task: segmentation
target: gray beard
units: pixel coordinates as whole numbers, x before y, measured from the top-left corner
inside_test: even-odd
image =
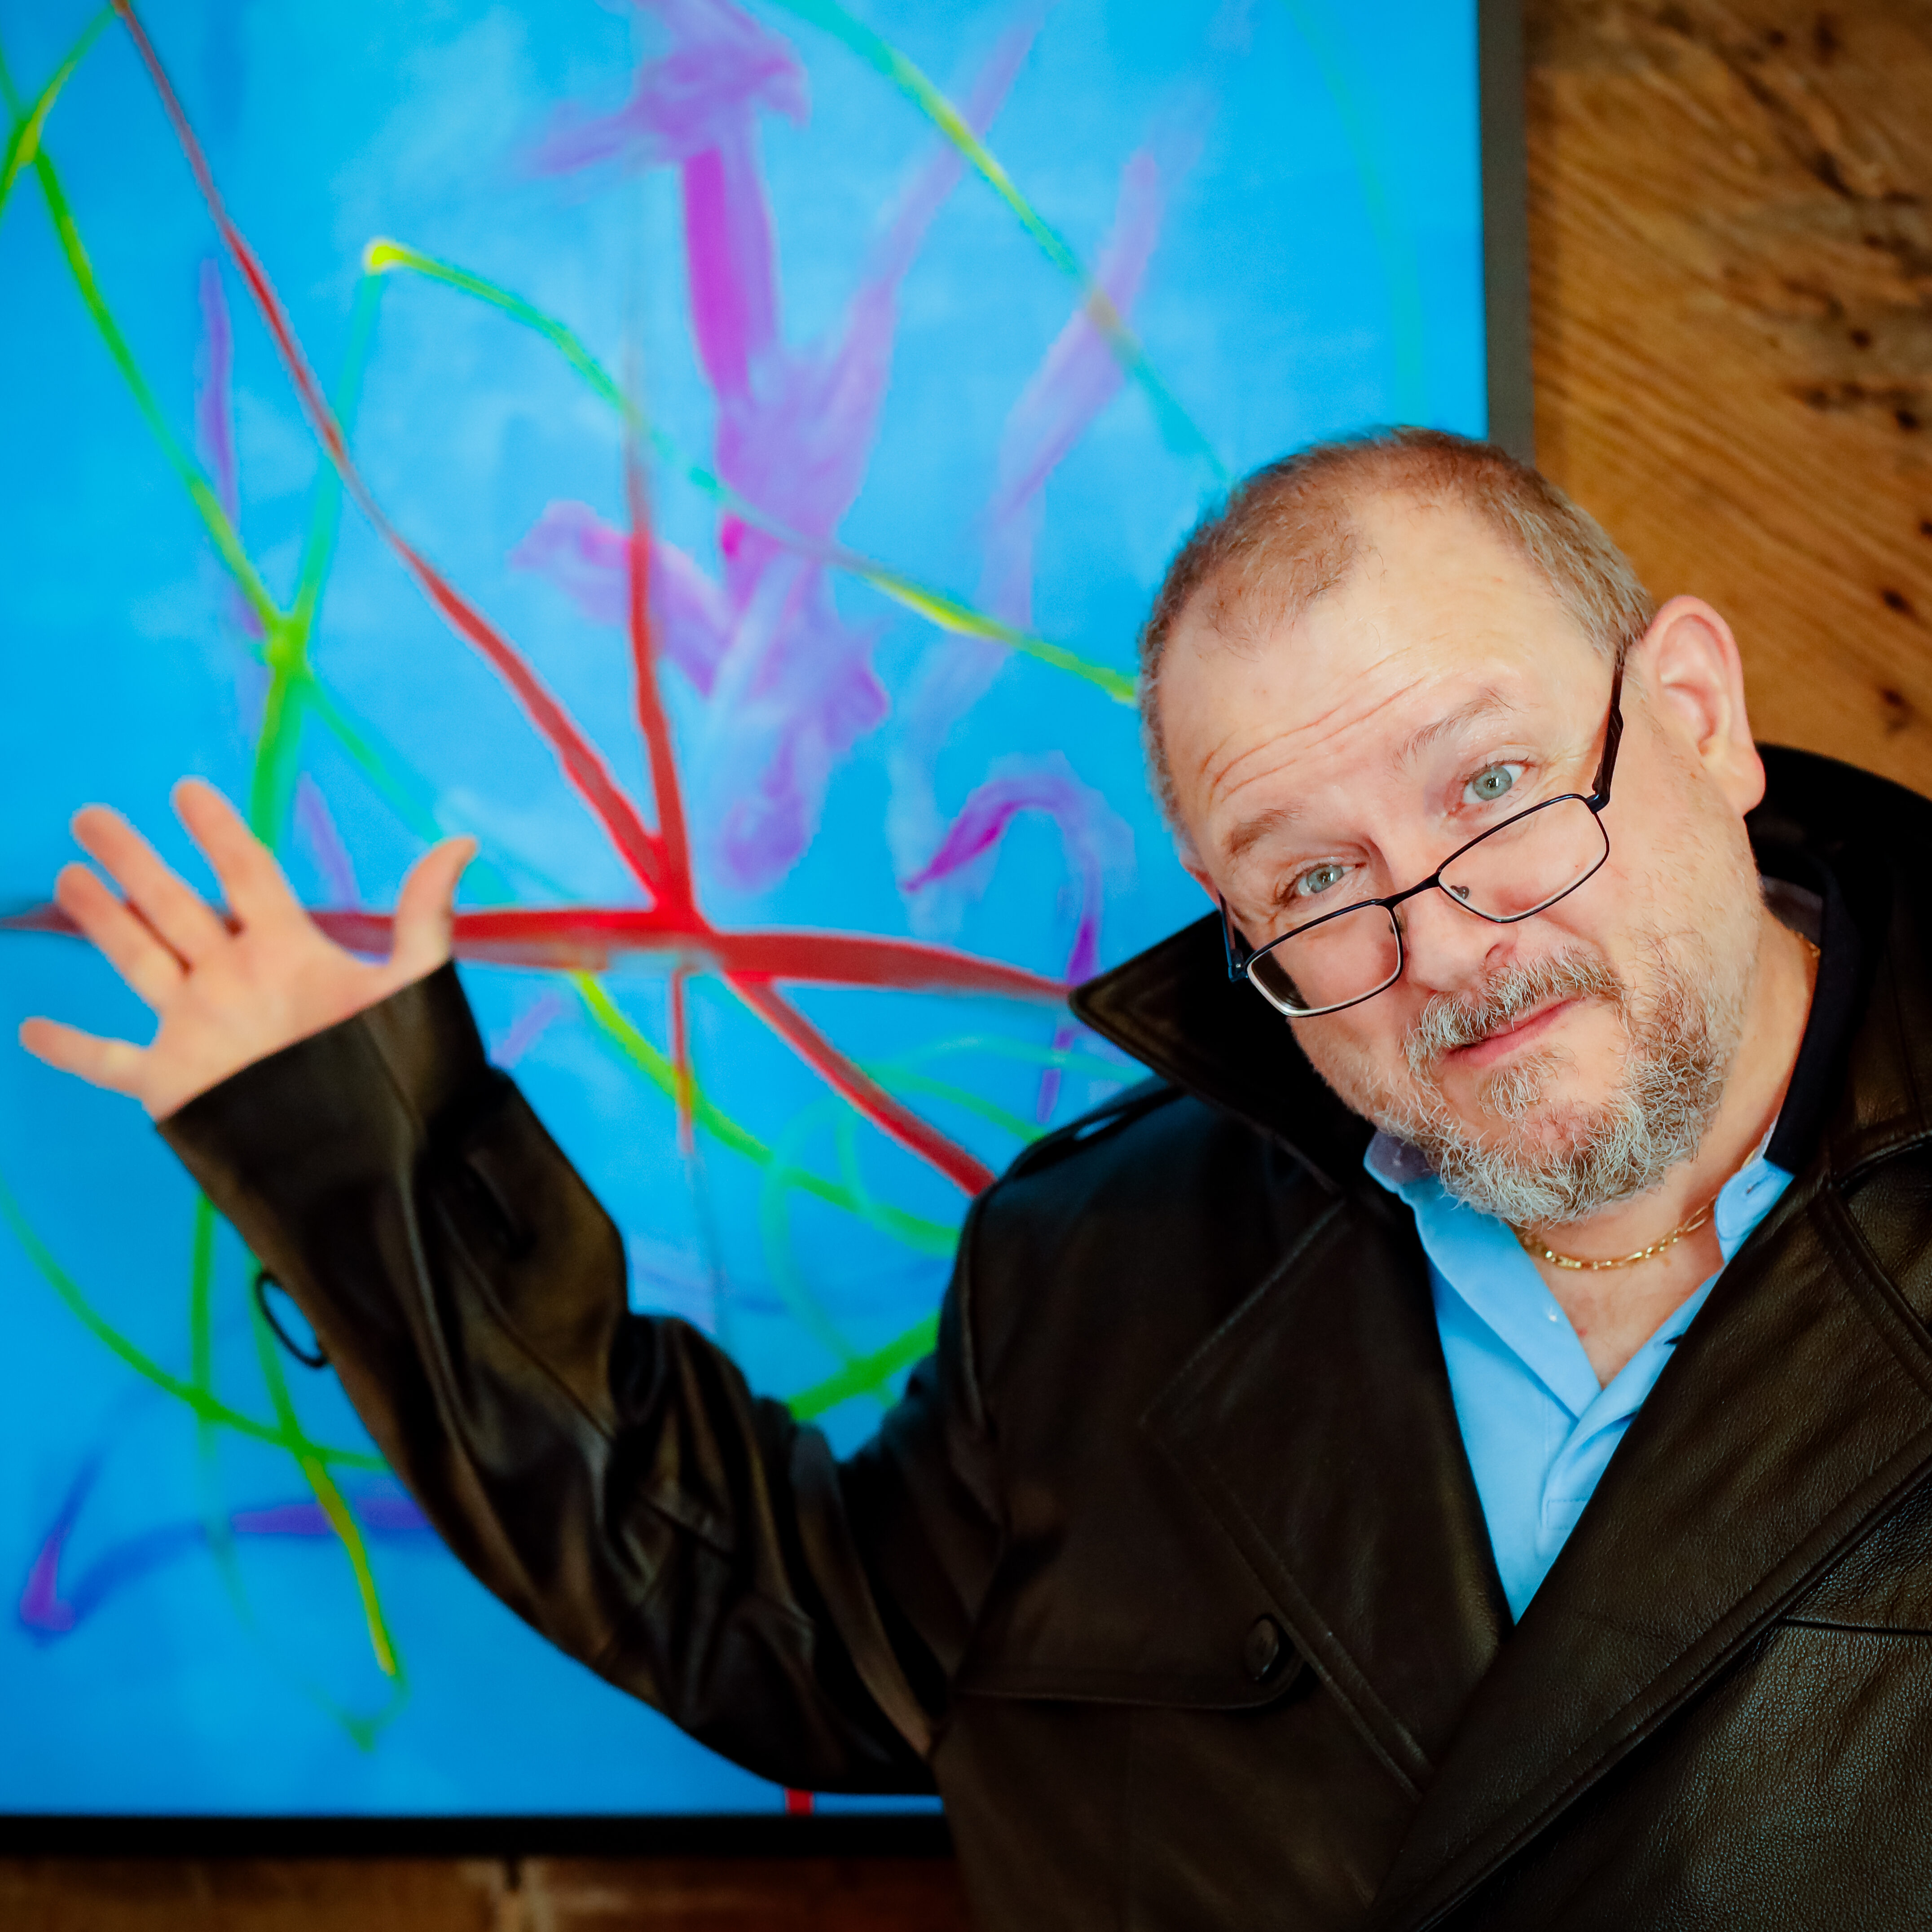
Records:
[[[1674,1166],[1694,1156],[1718,1108],[1743,1028],[1744,989],[1724,986],[1706,961],[1694,978],[1658,946],[1654,991],[1641,1003],[1600,959],[1572,952],[1504,969],[1472,998],[1438,995],[1427,1004],[1406,1042],[1414,1087],[1409,1096],[1382,1096],[1372,1114],[1378,1126],[1417,1147],[1448,1191],[1478,1210],[1518,1227],[1568,1225],[1653,1189]],[[1616,1091],[1595,1107],[1544,1105],[1555,1077],[1570,1063],[1562,1048],[1528,1054],[1498,1071],[1480,1091],[1481,1109],[1507,1130],[1492,1145],[1460,1124],[1430,1088],[1432,1069],[1442,1052],[1480,1040],[1544,1000],[1570,997],[1604,999],[1619,1012],[1629,1042],[1624,1078]],[[1534,1137],[1520,1130],[1539,1115]]]

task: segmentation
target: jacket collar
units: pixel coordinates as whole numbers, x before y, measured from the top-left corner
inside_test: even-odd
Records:
[[[1814,754],[1766,747],[1766,798],[1747,821],[1761,868],[1818,893],[1825,903],[1826,943],[1817,1004],[1847,1019],[1802,1088],[1796,1082],[1787,1107],[1802,1142],[1782,1131],[1773,1156],[1794,1170],[1802,1165],[1828,1121],[1834,1167],[1842,1173],[1932,1132],[1932,801],[1866,772]],[[1071,1003],[1081,1019],[1161,1076],[1234,1116],[1287,1148],[1332,1192],[1350,1192],[1373,1129],[1333,1094],[1302,1053],[1288,1024],[1245,983],[1228,980],[1218,915],[1210,914],[1076,990]]]
[[[1876,1263],[1844,1204],[1843,1185],[1859,1171],[1932,1136],[1932,805],[1864,773],[1802,753],[1767,752],[1770,794],[1750,824],[1761,866],[1819,891],[1826,904],[1825,955],[1803,1090],[1795,1079],[1778,1152],[1799,1178],[1728,1268],[1638,1418],[1522,1624],[1510,1636],[1434,1337],[1423,1260],[1402,1217],[1378,1214],[1359,1166],[1370,1130],[1330,1095],[1264,1003],[1226,980],[1215,921],[1203,921],[1082,992],[1082,1016],[1166,1076],[1288,1146],[1340,1198],[1298,1255],[1183,1370],[1148,1421],[1288,1613],[1298,1643],[1420,1804],[1372,1918],[1378,1932],[1418,1932],[1438,1922],[1706,1684],[1932,1468],[1932,1337]]]

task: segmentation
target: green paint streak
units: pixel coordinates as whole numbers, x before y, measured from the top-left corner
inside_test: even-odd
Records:
[[[1395,415],[1399,422],[1420,421],[1426,404],[1424,362],[1425,323],[1419,264],[1412,236],[1406,230],[1383,175],[1380,157],[1383,150],[1367,104],[1368,94],[1344,40],[1322,7],[1307,0],[1282,0],[1286,10],[1313,56],[1318,74],[1335,106],[1360,182],[1365,209],[1388,280],[1395,368]]]
[[[262,655],[271,674],[250,785],[248,816],[252,829],[273,848],[285,841],[290,826],[304,717],[312,707],[318,684],[308,656],[340,526],[343,490],[333,464],[319,464],[292,608],[266,630]],[[365,274],[359,282],[352,309],[349,344],[335,400],[336,416],[346,436],[352,430],[366,365],[372,350],[381,289],[380,280]]]
[[[245,550],[206,475],[171,428],[103,296],[52,164],[37,144],[32,164],[62,254],[86,308],[133,395],[138,410],[190,496],[214,547],[265,631],[271,630],[280,616],[274,601]],[[22,112],[20,99],[0,56],[0,92],[18,121]]]
[[[906,95],[985,180],[1055,267],[1080,287],[1086,313],[1148,396],[1168,448],[1204,459],[1223,486],[1233,479],[1209,441],[1149,363],[1143,348],[1110,298],[1091,281],[1072,246],[1028,201],[1004,167],[950,100],[908,57],[833,0],[773,0],[773,4],[829,33]]]
[[[270,850],[278,853],[289,832],[304,710],[316,684],[308,651],[339,527],[341,490],[332,465],[320,465],[292,611],[266,628],[264,654],[272,675],[250,781],[250,828]],[[279,1352],[256,1296],[250,1298],[250,1316],[263,1380],[295,1460],[349,1561],[377,1667],[400,1687],[405,1678],[370,1562],[365,1537],[350,1504],[316,1454],[293,1406]],[[345,370],[334,400],[338,418],[348,434],[373,338],[378,289],[364,277],[354,308]]]
[[[1040,1138],[1044,1130],[968,1088],[916,1072],[902,1064],[890,1070],[868,1067],[883,1084],[890,1084],[896,1094],[913,1093],[948,1102],[1002,1130],[1024,1144]]]
[[[38,143],[51,92],[32,118],[17,124],[8,152],[6,186],[30,157],[60,245],[80,294],[153,435],[188,491],[218,552],[261,626],[271,680],[250,788],[250,823],[272,848],[282,843],[289,824],[304,712],[320,691],[307,655],[340,517],[340,486],[326,465],[318,486],[293,612],[280,610],[203,471],[174,433],[101,292],[55,169]],[[203,1509],[211,1551],[239,1612],[249,1620],[229,1526],[214,1490],[214,1427],[222,1425],[286,1450],[296,1460],[350,1559],[379,1668],[398,1685],[384,1712],[365,1718],[322,1701],[365,1747],[399,1707],[405,1681],[370,1568],[365,1539],[328,1465],[383,1469],[381,1457],[331,1448],[308,1438],[296,1413],[271,1341],[262,1366],[279,1426],[272,1430],[220,1402],[212,1389],[213,1210],[204,1198],[196,1203],[190,1276],[190,1378],[185,1382],[161,1370],[96,1312],[33,1231],[14,1198],[0,1182],[0,1211],[42,1275],[85,1325],[134,1371],[187,1404],[194,1414],[206,1479]],[[374,332],[374,292],[352,320],[350,375],[344,385],[352,404]],[[0,88],[19,122],[19,100],[0,58]],[[88,44],[86,38],[56,82],[62,83]],[[267,1331],[253,1304],[259,1346]]]
[[[5,97],[16,118],[3,154],[0,154],[0,212],[3,208],[20,170],[37,158],[41,130],[56,99],[89,50],[114,16],[110,5],[94,16],[28,111],[22,116],[10,80],[5,84]]]
[[[647,431],[653,450],[672,470],[734,517],[798,552],[861,580],[924,620],[950,633],[993,640],[1094,686],[1118,704],[1132,705],[1136,700],[1133,678],[1084,658],[1066,646],[1006,623],[842,545],[823,544],[791,530],[744,499],[712,472],[685,456],[667,435],[650,427]],[[618,386],[572,329],[512,291],[463,268],[394,241],[380,238],[364,248],[364,269],[370,276],[403,268],[485,304],[532,330],[553,345],[602,400],[631,422],[637,417]]]
[[[602,985],[588,973],[573,972],[566,976],[601,1035],[666,1098],[676,1105],[679,1082],[670,1057],[656,1047],[620,1010]],[[691,1094],[692,1120],[724,1147],[764,1168],[779,1160],[770,1147],[715,1106],[694,1082]],[[873,1204],[879,1229],[922,1253],[950,1256],[956,1244],[956,1229],[882,1204]],[[787,1183],[844,1210],[863,1216],[867,1208],[846,1188],[804,1169],[789,1168]]]
[[[232,1430],[238,1434],[278,1448],[292,1449],[298,1445],[279,1428],[244,1414],[188,1381],[161,1368],[99,1313],[37,1234],[4,1178],[0,1179],[0,1216],[20,1244],[32,1265],[84,1328],[135,1373],[187,1406],[196,1417]],[[306,1448],[320,1462],[339,1467],[380,1472],[387,1468],[380,1456],[364,1452],[305,1442]]]
[[[342,488],[332,466],[320,466],[292,608],[279,609],[203,472],[173,433],[101,293],[51,160],[39,150],[39,132],[56,97],[110,16],[98,17],[26,115],[0,56],[0,88],[16,119],[0,169],[0,207],[18,173],[31,161],[76,289],[156,440],[188,490],[219,554],[260,623],[271,685],[250,787],[250,821],[272,848],[286,840],[304,718],[312,712],[403,822],[426,838],[441,836],[434,790],[316,674],[308,655],[339,530]],[[268,1329],[251,1303],[251,1323],[278,1426],[263,1425],[220,1401],[213,1389],[214,1210],[204,1198],[195,1208],[190,1288],[190,1377],[185,1382],[160,1367],[99,1315],[37,1234],[1,1179],[0,1213],[38,1270],[83,1325],[134,1371],[190,1408],[211,1473],[218,1427],[288,1450],[302,1471],[350,1561],[377,1664],[395,1687],[382,1712],[359,1716],[305,1685],[362,1744],[370,1744],[406,1696],[406,1682],[376,1585],[364,1537],[328,1466],[382,1470],[381,1457],[315,1443],[301,1427]],[[366,250],[337,405],[346,429],[352,419],[372,346],[382,274],[404,267],[493,306],[550,342],[602,400],[628,418],[632,412],[621,391],[572,331],[506,289],[400,244],[377,241]],[[923,1253],[950,1254],[956,1231],[877,1201],[859,1170],[854,1117],[836,1097],[809,1112],[832,1113],[844,1183],[832,1182],[783,1158],[694,1090],[694,1124],[767,1172],[764,1195],[778,1202],[794,1187],[849,1212]],[[1132,681],[856,554],[832,548],[825,559],[945,629],[998,640],[1132,703]],[[791,1401],[802,1418],[880,1387],[932,1346],[936,1322],[926,1318],[879,1350],[856,1355],[799,1282],[799,1317],[846,1365]],[[1111,1077],[1120,1070],[1090,1058],[976,1036],[923,1048],[870,1070],[902,1087],[958,1104],[1024,1141],[1035,1137],[1033,1126],[970,1090],[912,1071],[916,1061],[974,1048]],[[1028,208],[997,162],[910,62],[886,69],[965,150],[1067,273],[1082,275],[1072,251]],[[588,974],[568,975],[599,1031],[674,1105],[680,1086],[676,1070]],[[660,454],[735,516],[809,554],[818,548],[776,524],[653,432]],[[228,1525],[210,1494],[210,1545],[247,1621]],[[471,881],[492,899],[512,896],[500,872],[479,866]],[[868,32],[835,8],[794,7],[837,32],[834,16],[862,35]],[[1117,344],[1137,344],[1096,308],[1094,316]],[[1130,364],[1145,383],[1154,382],[1142,358]]]
[[[401,1676],[400,1660],[382,1609],[370,1564],[366,1543],[351,1508],[302,1426],[289,1390],[277,1343],[256,1299],[250,1298],[251,1324],[262,1372],[285,1439],[349,1558],[378,1667],[386,1676],[395,1679]]]
[[[786,1400],[793,1417],[802,1421],[812,1420],[854,1396],[872,1394],[890,1377],[930,1353],[937,1340],[938,1317],[934,1315],[923,1318],[876,1351],[855,1359],[833,1375]]]
[[[376,278],[393,268],[403,268],[488,304],[536,332],[559,351],[603,401],[628,418],[634,413],[621,388],[570,327],[504,287],[465,269],[386,237],[376,237],[366,244],[362,256],[364,274]]]
[[[213,1299],[217,1218],[213,1205],[205,1195],[197,1195],[192,1221],[189,1318],[190,1382],[196,1391],[211,1402],[215,1399],[213,1352]],[[211,1552],[232,1597],[240,1597],[241,1585],[228,1516],[220,1504],[218,1476],[218,1438],[214,1422],[206,1414],[197,1413],[195,1418],[203,1523]]]
[[[918,1092],[958,1104],[1002,1128],[1024,1144],[1039,1138],[1043,1130],[967,1089],[916,1072],[915,1067],[928,1061],[974,1052],[1103,1078],[1119,1078],[1123,1068],[1077,1049],[1044,1047],[997,1036],[970,1035],[928,1043],[886,1060],[863,1063],[863,1070],[895,1093]],[[929,1318],[872,1355],[856,1356],[842,1336],[828,1343],[832,1352],[844,1358],[844,1366],[835,1376],[790,1400],[788,1405],[801,1420],[822,1413],[840,1402],[865,1395],[883,1401],[883,1387],[892,1375],[930,1348],[934,1324]],[[861,1201],[866,1198],[854,1130],[856,1119],[846,1103],[835,1096],[818,1102],[791,1124],[782,1145],[787,1148],[802,1141],[805,1130],[830,1117],[848,1187]],[[770,1229],[766,1228],[766,1252],[788,1305],[812,1302],[809,1291],[789,1268],[789,1256],[775,1253]]]

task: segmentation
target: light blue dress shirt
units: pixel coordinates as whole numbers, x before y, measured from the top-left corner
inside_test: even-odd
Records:
[[[1618,1444],[1718,1278],[1715,1274],[1667,1318],[1607,1385],[1601,1388],[1571,1323],[1508,1227],[1450,1196],[1414,1148],[1378,1133],[1364,1159],[1369,1173],[1411,1208],[1430,1268],[1434,1302],[1456,1411],[1503,1586],[1513,1614],[1520,1618],[1580,1516]],[[1714,1203],[1714,1225],[1726,1264],[1782,1194],[1792,1175],[1765,1158],[1763,1146],[1726,1184]]]

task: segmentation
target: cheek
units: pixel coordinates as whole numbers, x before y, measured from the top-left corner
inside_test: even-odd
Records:
[[[1299,1045],[1318,1075],[1358,1112],[1365,1111],[1364,1103],[1373,1094],[1410,1084],[1402,1042],[1405,1016],[1387,993],[1360,1008],[1313,1020],[1288,1022]],[[1374,1010],[1374,1024],[1355,1017]]]

